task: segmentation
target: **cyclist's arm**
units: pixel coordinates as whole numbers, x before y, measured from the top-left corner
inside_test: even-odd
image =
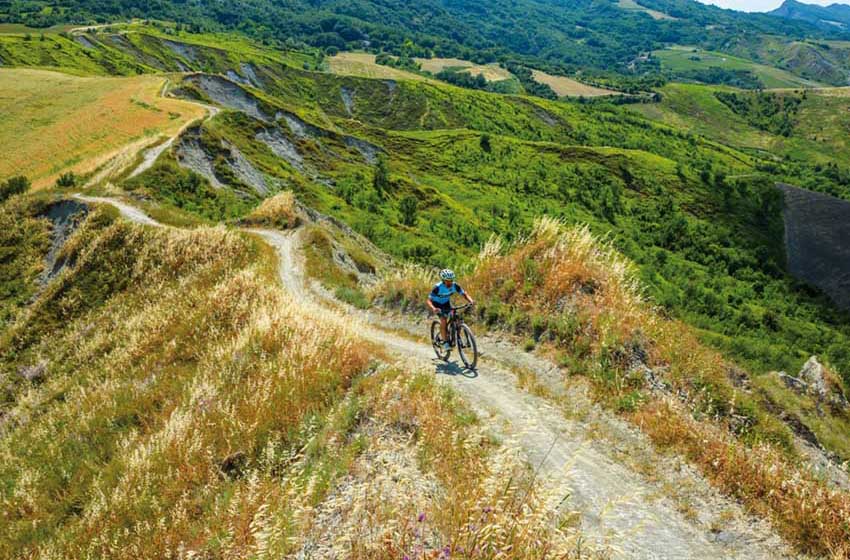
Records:
[[[430,311],[434,313],[438,313],[438,309],[437,308],[434,304],[432,297],[437,294],[437,290],[435,287],[429,294],[429,295],[426,300],[427,307],[428,307]]]
[[[474,304],[474,301],[464,289],[458,285],[457,284],[457,288],[459,295],[461,295],[470,305]]]

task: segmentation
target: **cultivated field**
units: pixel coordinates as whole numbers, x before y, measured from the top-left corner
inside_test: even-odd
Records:
[[[656,20],[675,20],[679,19],[665,13],[647,8],[639,4],[634,0],[619,0],[618,5],[621,9],[633,11],[640,11],[646,13]]]
[[[489,82],[494,82],[513,79],[513,75],[507,70],[494,63],[493,64],[479,65],[467,60],[455,58],[433,58],[429,59],[417,58],[416,62],[420,64],[423,70],[436,74],[445,69],[458,68],[462,68],[471,75],[476,76],[480,74]]]
[[[617,93],[613,91],[585,84],[567,77],[553,75],[537,70],[533,70],[533,77],[536,81],[550,86],[555,93],[562,97],[593,97],[609,95],[613,95]]]
[[[427,79],[414,73],[382,65],[377,64],[375,55],[369,53],[351,52],[342,52],[328,59],[329,69],[333,74],[356,76],[369,78],[403,80],[425,80]]]
[[[693,70],[703,70],[715,67],[732,71],[739,70],[750,71],[764,83],[765,87],[770,89],[783,88],[818,87],[819,83],[796,76],[786,71],[749,60],[722,53],[700,50],[693,47],[683,47],[679,46],[653,52],[653,56],[657,57],[661,62],[662,68],[676,72],[683,72]]]
[[[81,175],[91,172],[131,146],[139,147],[153,141],[162,134],[172,135],[187,122],[203,116],[204,108],[188,102],[159,97],[166,79],[161,76],[143,76],[127,78],[79,77],[51,71],[28,69],[0,69],[0,113],[4,116],[0,131],[0,178],[22,174],[30,178],[36,188],[50,185],[62,172],[71,171]]]

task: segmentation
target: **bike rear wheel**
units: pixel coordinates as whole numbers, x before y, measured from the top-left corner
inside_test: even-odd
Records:
[[[442,344],[440,340],[441,330],[440,321],[436,320],[431,323],[431,336],[432,346],[438,359],[445,361],[448,360],[451,350],[443,350]]]
[[[461,359],[467,368],[471,370],[475,370],[478,359],[478,353],[476,340],[471,330],[467,325],[463,324],[459,329],[457,342],[458,350]]]

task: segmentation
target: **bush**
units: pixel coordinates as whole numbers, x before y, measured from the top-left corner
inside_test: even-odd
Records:
[[[4,202],[9,198],[15,195],[24,193],[30,188],[31,184],[27,178],[23,176],[17,176],[0,183],[0,202]]]
[[[58,187],[67,188],[71,188],[77,185],[77,176],[72,172],[66,172],[61,175],[58,179],[56,183]]]

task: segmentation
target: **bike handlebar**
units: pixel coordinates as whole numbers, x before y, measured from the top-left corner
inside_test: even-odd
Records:
[[[456,306],[452,306],[452,311],[460,311],[471,307],[475,304],[469,303],[466,304],[461,306],[454,307]]]

